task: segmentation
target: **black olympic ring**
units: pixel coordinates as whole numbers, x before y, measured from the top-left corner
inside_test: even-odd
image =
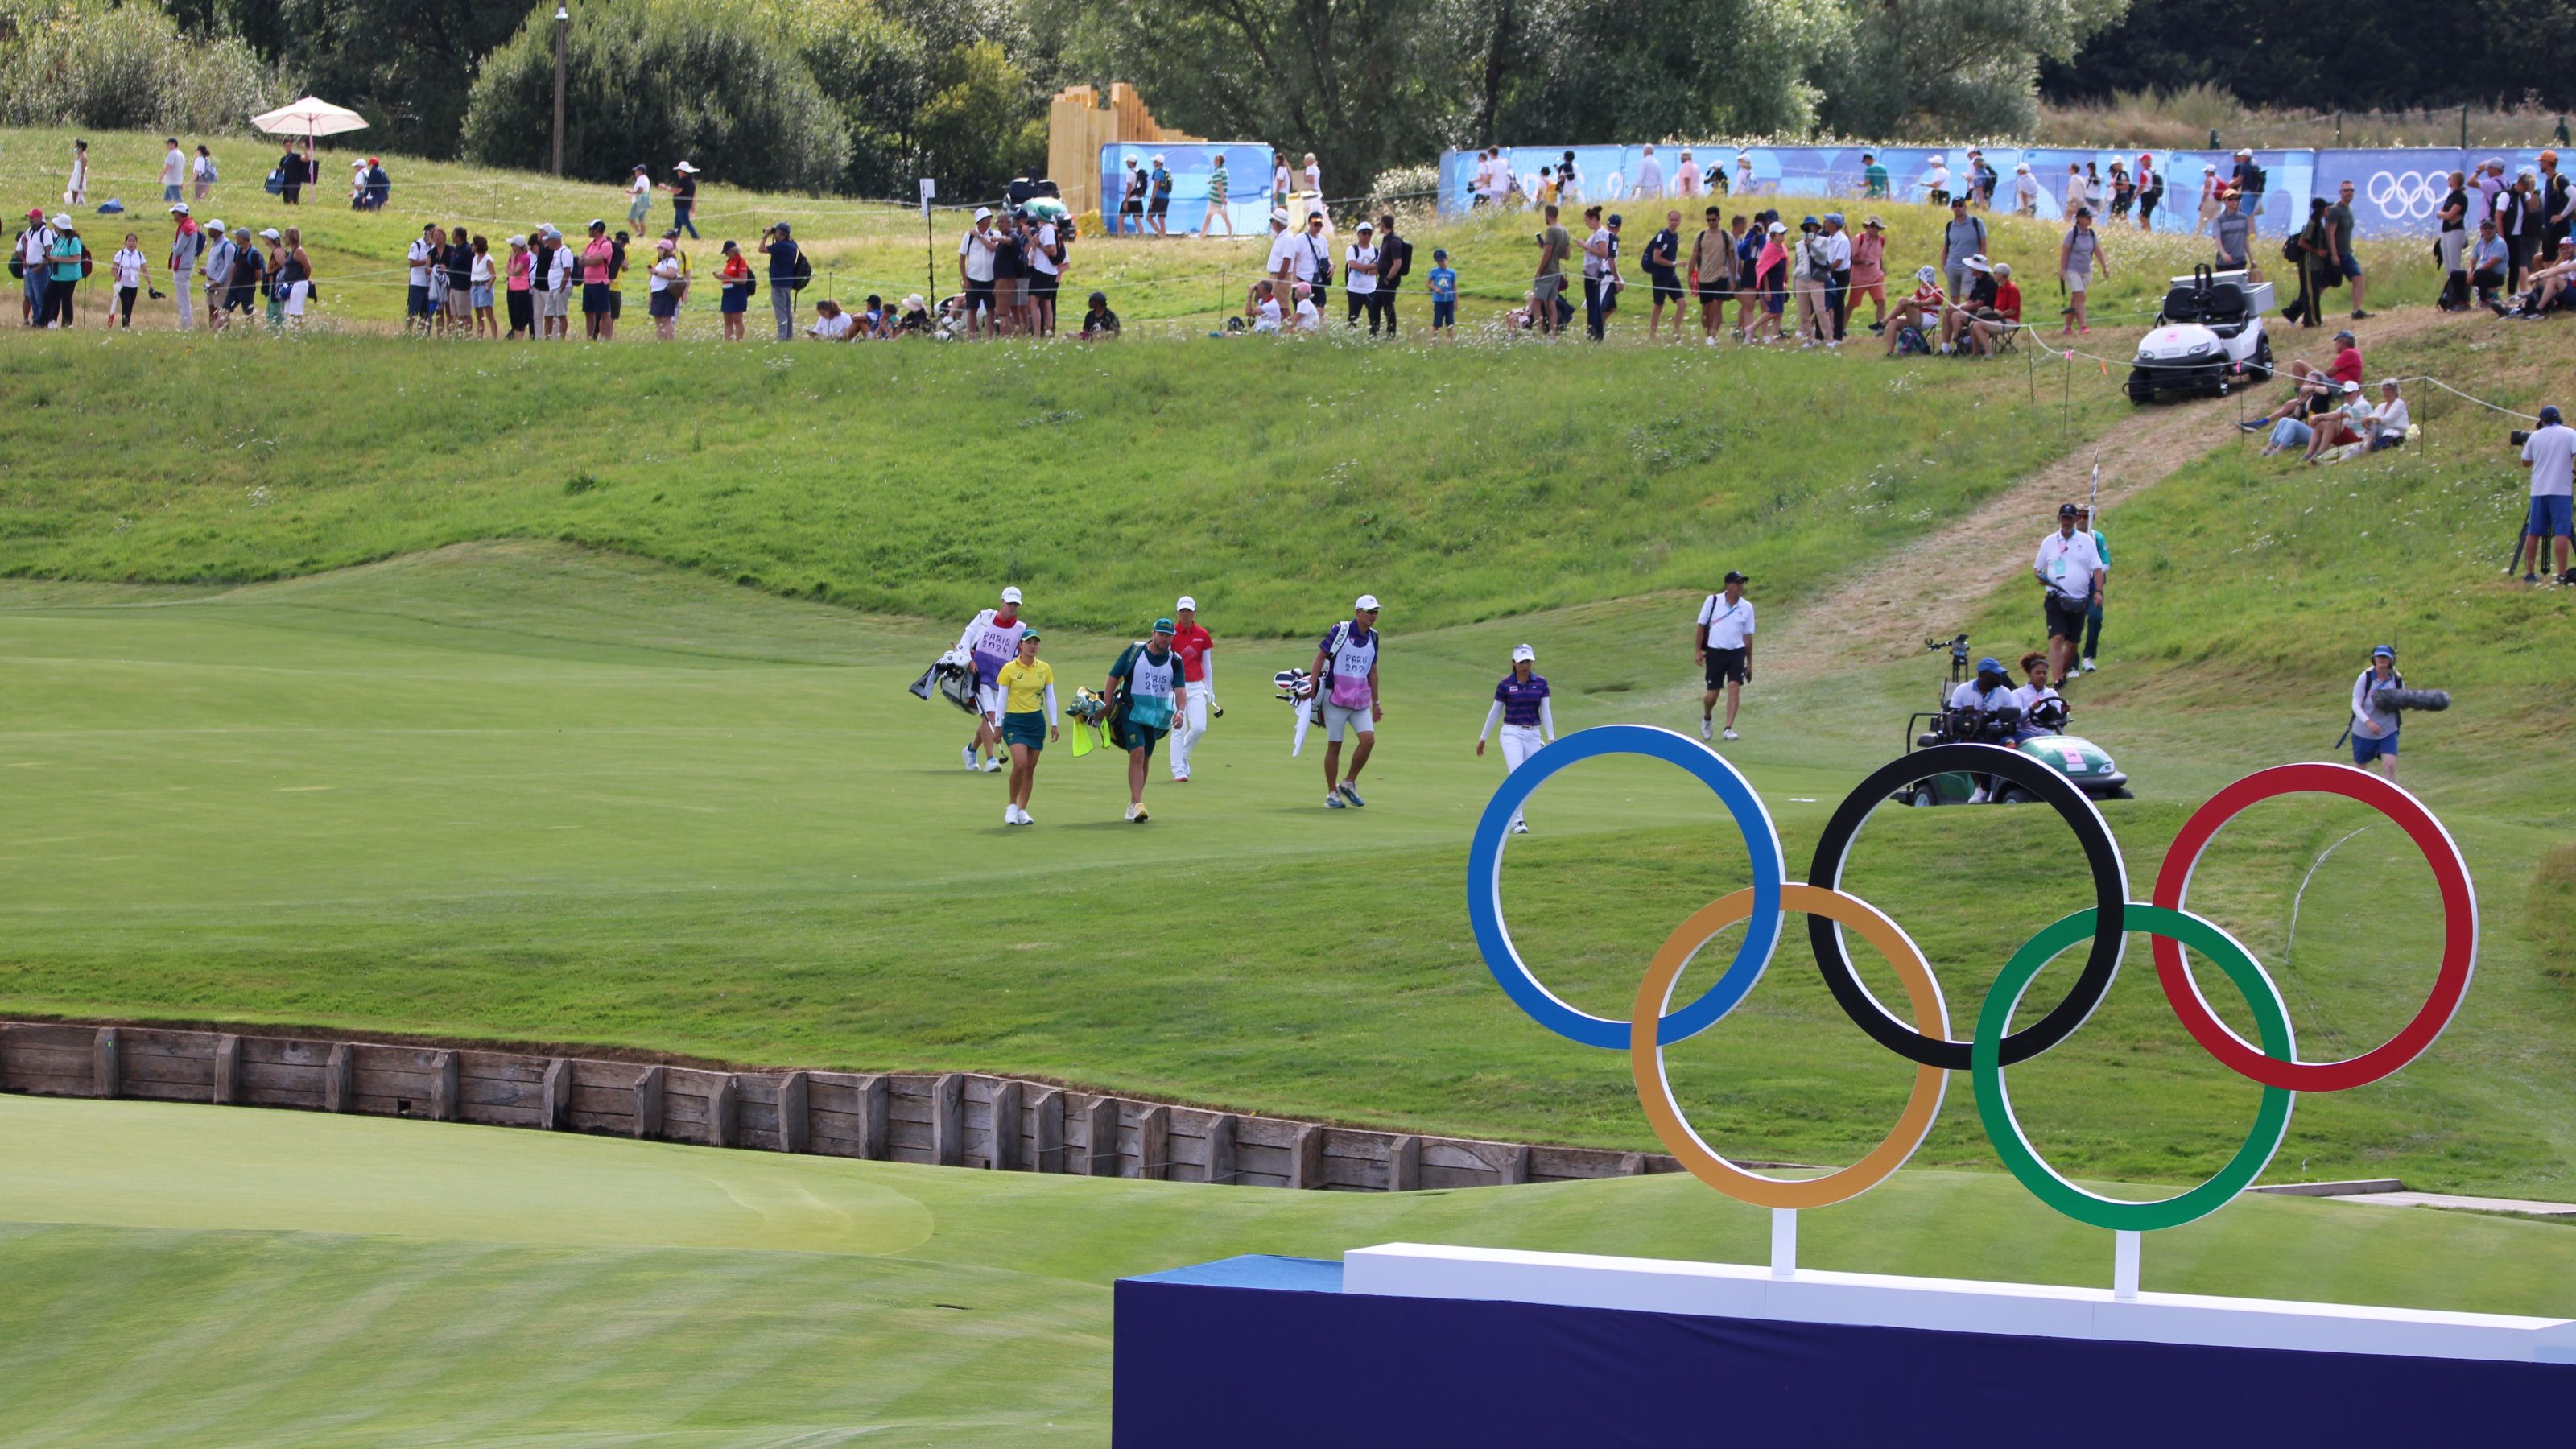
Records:
[[[2005,1065],[2017,1064],[2047,1051],[2080,1027],[2106,996],[2124,958],[2128,885],[2117,841],[2089,797],[2057,770],[2018,751],[1980,742],[1927,746],[1888,763],[1869,775],[1838,805],[1818,841],[1809,879],[1812,886],[1838,891],[1851,844],[1870,814],[1898,788],[1937,774],[1956,772],[2002,777],[2053,806],[2074,830],[2085,853],[2096,884],[2096,927],[2085,965],[2064,999],[2038,1021],[2001,1039],[2000,1056]],[[1823,979],[1847,1015],[1880,1044],[1916,1063],[1958,1072],[1971,1069],[1971,1042],[1926,1037],[1887,1011],[1860,980],[1836,923],[1817,914],[1808,920],[1812,948]]]

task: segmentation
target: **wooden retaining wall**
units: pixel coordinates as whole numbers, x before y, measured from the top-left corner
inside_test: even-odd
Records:
[[[1679,1170],[1669,1156],[1412,1135],[1206,1110],[971,1073],[739,1072],[476,1049],[67,1023],[0,1022],[0,1090],[37,1095],[158,1100],[357,1113],[648,1138],[704,1145],[991,1169],[1309,1189],[1400,1191],[1587,1179]]]

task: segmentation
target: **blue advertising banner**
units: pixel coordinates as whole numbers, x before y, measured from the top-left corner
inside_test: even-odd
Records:
[[[1689,151],[1695,172],[1717,171],[1717,185],[1698,188],[1707,195],[1839,198],[1865,205],[1864,157],[1872,156],[1888,171],[1890,200],[1927,202],[1940,170],[1947,170],[1949,192],[1962,194],[1971,182],[1967,148],[1780,146],[1682,148],[1663,143],[1655,149],[1664,184],[1653,198],[1638,188],[1643,146],[1516,147],[1503,152],[1525,202],[1536,195],[1540,166],[1557,167],[1569,149],[1576,159],[1576,201],[1631,202],[1689,197],[1679,181],[1682,152]],[[2537,151],[2465,153],[2447,147],[2379,150],[2258,149],[2250,159],[2264,172],[2256,235],[2283,238],[2302,224],[2310,196],[2334,196],[2342,179],[2355,182],[2357,234],[2366,237],[2429,235],[2450,174],[2491,158],[2504,162],[2507,178],[2536,167]],[[2007,212],[2017,209],[2016,168],[2026,163],[2037,186],[2031,214],[2047,220],[2066,220],[2070,166],[2083,168],[2096,218],[2106,225],[2136,224],[2138,208],[2118,219],[2111,217],[2110,168],[2115,161],[2137,176],[2142,153],[2163,177],[2165,189],[2148,222],[2160,234],[2206,233],[2217,206],[2204,204],[2207,179],[2233,183],[2238,160],[2233,151],[2170,151],[1991,146],[1981,152],[1997,174],[1992,207]],[[1462,214],[1477,202],[1478,154],[1450,150],[1439,164],[1439,205],[1444,214]],[[2485,212],[2484,196],[2471,185],[2470,226]]]
[[[1226,174],[1224,215],[1215,219],[1214,231],[1259,236],[1268,233],[1268,213],[1279,203],[1273,196],[1274,152],[1262,143],[1162,143],[1106,143],[1100,153],[1102,212],[1108,234],[1149,234],[1152,228],[1146,215],[1122,214],[1130,161],[1150,179],[1143,197],[1148,210],[1154,205],[1150,177],[1158,161],[1173,179],[1163,225],[1170,234],[1197,234],[1210,223],[1210,190],[1217,166],[1222,165]]]

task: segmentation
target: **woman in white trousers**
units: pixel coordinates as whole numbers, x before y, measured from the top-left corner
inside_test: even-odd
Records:
[[[1475,746],[1478,757],[1484,754],[1487,740],[1499,723],[1501,749],[1508,770],[1516,770],[1524,760],[1555,737],[1548,682],[1534,673],[1535,650],[1523,643],[1512,652],[1512,671],[1495,686],[1494,701]],[[1516,810],[1509,827],[1512,834],[1529,833],[1521,812]]]

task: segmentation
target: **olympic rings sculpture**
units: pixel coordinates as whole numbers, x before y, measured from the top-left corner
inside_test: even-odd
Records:
[[[1628,1050],[1638,1097],[1658,1137],[1692,1175],[1731,1197],[1773,1209],[1818,1208],[1850,1199],[1892,1176],[1930,1133],[1953,1071],[1970,1073],[1982,1126],[2008,1171],[2051,1208],[2090,1225],[2131,1232],[2181,1225],[2220,1207],[2259,1177],[2285,1138],[2296,1091],[2341,1091],[2381,1079],[2423,1055],[2458,1011],[2473,975],[2479,935],[2475,891],[2456,842],[2416,798],[2382,776],[2340,764],[2304,763],[2265,768],[2221,790],[2186,819],[2145,903],[2132,901],[2119,845],[2091,799],[2045,763],[1993,744],[1950,744],[1921,749],[1873,771],[1831,813],[1804,883],[1788,881],[1775,823],[1742,773],[1703,744],[1662,728],[1616,724],[1577,731],[1540,750],[1505,778],[1480,818],[1469,855],[1468,910],[1477,943],[1496,982],[1539,1025],[1586,1046]],[[2376,808],[2409,836],[2432,869],[2447,920],[2440,962],[2426,1002],[2389,1041],[2349,1059],[2301,1061],[2286,1003],[2257,958],[2224,929],[2184,907],[2192,875],[2215,833],[2245,808],[2280,795],[2332,793]],[[1511,817],[1545,780],[1580,760],[1631,754],[1678,765],[1708,786],[1730,813],[1751,854],[1753,884],[1700,908],[1678,925],[1649,961],[1627,1020],[1590,1015],[1561,1000],[1537,979],[1514,946],[1501,909],[1501,863]],[[2170,1198],[2143,1202],[2105,1198],[2077,1186],[2050,1167],[2019,1128],[2004,1073],[2064,1041],[2094,1012],[2116,980],[2129,930],[2148,932],[2160,987],[2187,1032],[2224,1065],[2264,1088],[2250,1132],[2226,1165],[2204,1183]],[[2007,959],[1966,1041],[1954,1039],[1939,981],[1923,951],[1891,918],[1839,887],[1852,842],[1872,811],[1905,783],[1954,770],[2001,777],[2050,805],[2073,828],[2094,875],[2096,903],[2047,925]],[[1815,1178],[1787,1179],[1756,1174],[1710,1149],[1684,1116],[1665,1074],[1663,1049],[1712,1027],[1745,999],[1770,965],[1788,910],[1808,915],[1810,949],[1827,986],[1853,1024],[1916,1067],[1912,1089],[1892,1131],[1858,1162]],[[2186,945],[2213,961],[2252,1008],[2259,1044],[2246,1042],[2213,1013],[2182,953]],[[2083,944],[2085,964],[2064,998],[2017,1032],[2011,1022],[2029,984],[2051,960]],[[1677,1011],[1672,1000],[1681,975],[1708,941],[1740,921],[1746,936],[1717,980]],[[1893,966],[1906,994],[1906,1017],[1895,1016],[1861,981],[1842,936],[1848,928]]]

